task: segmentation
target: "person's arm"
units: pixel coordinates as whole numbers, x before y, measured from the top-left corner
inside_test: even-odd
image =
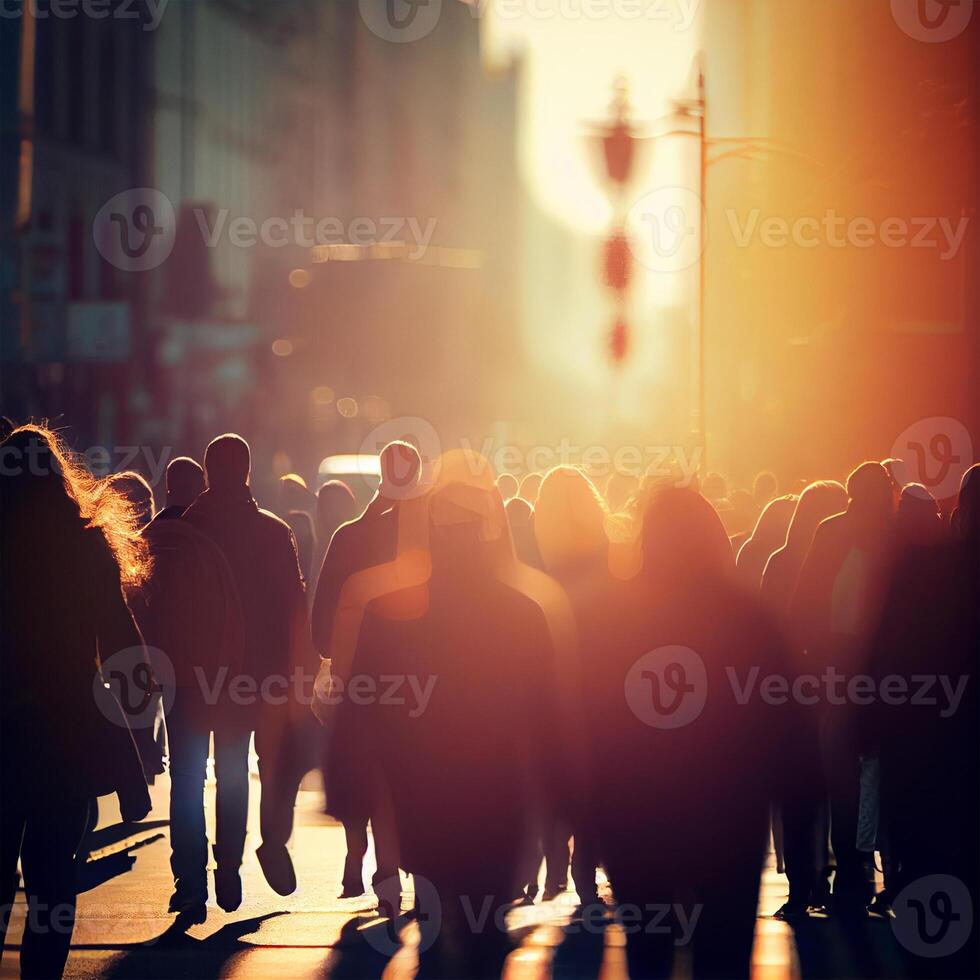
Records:
[[[322,657],[326,658],[330,656],[330,644],[334,620],[342,588],[349,574],[346,541],[347,536],[346,525],[342,525],[333,535],[325,553],[318,578],[311,615],[311,632],[313,645]]]
[[[104,662],[116,652],[137,647],[144,647],[144,641],[125,599],[118,567],[104,539],[98,548],[95,566],[92,570],[93,581],[99,584],[93,591],[97,605],[95,610],[100,662]]]
[[[294,533],[289,529],[282,555],[282,581],[284,589],[284,598],[289,631],[290,662],[293,668],[311,664],[317,665],[317,657],[310,641],[310,630],[307,620],[306,588],[299,559],[296,539]]]

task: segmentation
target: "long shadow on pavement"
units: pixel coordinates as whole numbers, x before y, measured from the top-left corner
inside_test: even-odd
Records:
[[[241,941],[241,936],[256,931],[265,920],[289,913],[275,912],[230,923],[204,939],[196,939],[186,934],[190,924],[182,921],[180,917],[160,936],[145,943],[122,946],[123,954],[113,959],[103,975],[114,980],[172,980],[176,977],[207,980],[221,976],[229,960],[246,951],[262,948],[254,944]]]

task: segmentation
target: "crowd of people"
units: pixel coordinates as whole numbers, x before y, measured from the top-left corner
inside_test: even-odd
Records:
[[[781,495],[774,474],[760,473],[751,490],[730,491],[717,473],[683,486],[678,479],[615,473],[600,488],[584,469],[565,465],[518,480],[471,451],[449,451],[428,470],[407,441],[382,449],[378,490],[361,514],[349,486],[330,480],[313,493],[295,476],[280,481],[279,516],[259,507],[250,490],[250,449],[231,433],[210,442],[201,461],[180,456],[166,468],[166,505],[157,513],[151,487],[135,472],[96,479],[48,427],[9,425],[2,444],[2,867],[4,930],[15,895],[19,860],[30,914],[20,952],[23,976],[60,976],[66,963],[74,918],[76,857],[95,798],[117,792],[123,820],[141,820],[150,810],[147,782],[169,769],[172,912],[188,925],[205,921],[212,865],[215,901],[229,913],[241,905],[252,736],[261,784],[258,859],[270,887],[287,896],[298,882],[288,845],[299,783],[315,767],[323,770],[327,811],[343,823],[348,849],[339,894],[361,896],[369,826],[377,860],[371,884],[383,919],[401,921],[403,875],[415,875],[416,916],[433,921],[425,902],[438,902],[439,932],[425,956],[448,976],[492,976],[509,948],[497,914],[573,888],[582,907],[603,907],[624,926],[631,977],[669,977],[682,944],[694,977],[749,976],[762,868],[772,845],[789,893],[777,916],[797,925],[818,909],[849,925],[873,915],[911,915],[896,896],[933,876],[951,877],[978,903],[978,652],[980,648],[980,463],[968,469],[948,514],[921,484],[904,483],[902,460],[862,462],[843,483],[822,479]],[[977,931],[940,960],[906,949],[914,975],[976,976]],[[138,726],[129,705],[104,695],[110,659],[144,666]],[[216,837],[209,848],[203,796],[213,737]],[[295,675],[314,679],[309,700],[287,685]],[[875,887],[875,853],[881,856],[885,888]]]

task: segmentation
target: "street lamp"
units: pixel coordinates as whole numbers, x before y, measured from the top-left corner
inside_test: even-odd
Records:
[[[697,344],[698,349],[696,434],[701,453],[701,468],[707,468],[705,389],[706,318],[705,311],[707,200],[707,172],[709,167],[726,159],[735,158],[758,160],[774,152],[811,159],[786,145],[765,137],[725,137],[709,139],[706,132],[707,122],[705,80],[702,59],[699,55],[697,63],[696,96],[692,99],[675,101],[673,113],[655,121],[670,127],[649,136],[640,136],[631,122],[625,81],[616,82],[612,122],[599,130],[607,174],[614,190],[614,203],[617,207],[613,233],[605,245],[605,285],[616,293],[618,314],[610,340],[611,354],[617,363],[624,359],[628,351],[628,331],[624,314],[625,296],[629,283],[631,266],[622,209],[623,193],[631,171],[638,143],[676,136],[697,138],[699,145],[700,247],[698,261]],[[709,148],[721,147],[721,152],[709,158]],[[617,262],[623,266],[615,276]]]

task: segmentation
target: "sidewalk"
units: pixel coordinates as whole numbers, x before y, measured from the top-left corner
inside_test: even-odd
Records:
[[[184,934],[167,934],[175,919],[165,911],[172,887],[167,819],[168,779],[160,778],[152,791],[153,811],[131,836],[119,839],[118,815],[111,799],[102,799],[94,852],[87,866],[66,976],[71,978],[280,977],[360,978],[385,976],[385,980],[401,980],[415,975],[417,928],[409,924],[401,935],[405,946],[390,960],[363,938],[376,920],[373,895],[351,900],[338,900],[345,847],[342,827],[322,812],[318,777],[311,775],[300,794],[292,847],[299,883],[297,893],[285,899],[275,894],[265,882],[253,852],[258,841],[249,835],[243,868],[244,902],[232,915],[209,903],[207,921]],[[535,980],[552,975],[574,977],[596,976],[601,962],[602,980],[619,980],[626,977],[622,932],[612,926],[604,935],[564,934],[575,899],[565,894],[553,903],[517,910],[508,920],[512,938],[521,940],[507,962],[507,980]],[[799,976],[789,928],[773,919],[758,919],[754,975],[765,980]],[[17,954],[25,915],[22,891],[13,914],[8,939],[13,948],[4,955],[0,978],[18,976]],[[770,913],[783,901],[786,880],[769,868],[764,879],[759,912]],[[250,797],[250,827],[257,827],[259,786],[253,774]],[[207,798],[209,829],[213,820],[214,782],[208,781]],[[365,880],[369,880],[372,867],[365,868]]]

